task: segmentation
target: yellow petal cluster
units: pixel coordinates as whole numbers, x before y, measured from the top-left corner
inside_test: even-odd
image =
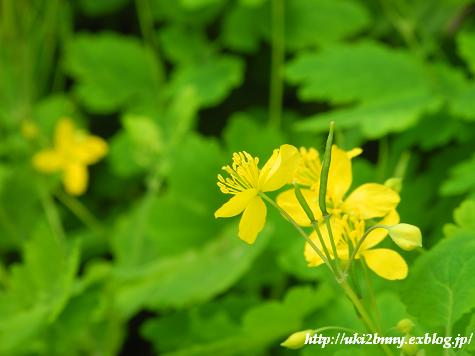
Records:
[[[330,221],[337,250],[338,258],[344,261],[350,258],[352,250],[363,236],[367,228],[375,224],[391,226],[399,223],[399,216],[396,211],[400,198],[398,193],[386,185],[375,183],[366,183],[349,192],[352,181],[352,165],[351,160],[362,152],[359,148],[349,151],[345,151],[334,145],[332,149],[332,158],[329,171],[326,201],[328,210],[331,215]],[[382,229],[374,229],[366,238],[354,258],[363,258],[368,267],[381,277],[392,280],[406,278],[408,271],[407,264],[399,254],[391,249],[381,248],[373,248],[378,244],[388,235],[388,230]],[[319,171],[321,164],[317,154],[313,154],[314,163],[310,166],[315,169],[312,175],[308,173],[310,165],[300,165],[297,177],[306,176],[306,180],[300,178],[296,180],[302,186],[301,191],[320,226],[324,242],[332,258],[334,258],[327,229],[323,223],[322,214],[318,204],[319,184]],[[293,188],[280,194],[277,199],[278,205],[283,209],[301,226],[310,226],[311,222],[297,199]],[[402,249],[409,249],[412,244],[420,244],[415,231],[409,233],[396,228],[390,235]],[[324,262],[308,243],[305,248],[305,256],[309,266],[318,266]],[[310,236],[314,243],[321,249],[321,243],[315,232]],[[301,150],[302,162],[308,161],[308,150]]]
[[[262,193],[278,190],[286,184],[292,181],[300,161],[298,150],[292,145],[285,144],[274,150],[273,154],[260,170],[258,166],[259,159],[246,152],[233,153],[233,162],[231,166],[226,166],[222,168],[227,174],[226,178],[218,174],[218,186],[223,193],[233,195],[233,197],[220,207],[215,213],[215,218],[230,217],[242,214],[239,226],[239,237],[246,242],[250,244],[254,243],[259,233],[263,228],[265,223],[267,210],[265,205],[260,195]]]
[[[108,148],[107,144],[102,138],[88,134],[83,131],[76,128],[72,120],[68,118],[63,118],[58,123],[55,130],[54,140],[54,144],[52,148],[45,149],[35,154],[33,158],[33,165],[39,172],[48,173],[61,172],[64,185],[66,192],[72,195],[80,195],[84,193],[87,188],[88,180],[88,175],[87,166],[95,163],[106,155]]]

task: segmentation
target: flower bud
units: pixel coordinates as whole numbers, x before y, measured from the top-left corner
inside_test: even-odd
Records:
[[[304,346],[305,344],[306,339],[312,337],[314,334],[314,330],[310,329],[300,331],[292,334],[283,342],[280,345],[287,348],[292,349],[298,349]]]
[[[393,177],[388,179],[384,182],[384,185],[398,193],[402,190],[402,179]]]
[[[401,332],[405,334],[409,334],[412,330],[414,328],[414,324],[411,320],[406,318],[399,321],[396,326],[396,329]]]
[[[413,225],[403,223],[399,223],[401,224],[394,225],[387,228],[390,236],[393,241],[401,248],[408,251],[422,246],[422,237],[421,232],[419,228]]]

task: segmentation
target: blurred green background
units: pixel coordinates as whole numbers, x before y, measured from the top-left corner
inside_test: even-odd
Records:
[[[466,335],[475,329],[475,203],[472,199],[475,189],[475,2],[461,0],[0,0],[0,355],[340,355],[377,355],[380,350],[345,347],[309,347],[295,352],[278,346],[293,331],[335,325],[364,330],[356,315],[323,268],[307,268],[302,254],[304,242],[275,212],[270,212],[266,228],[256,244],[250,247],[237,238],[237,220],[214,220],[213,213],[226,199],[216,187],[216,176],[234,151],[245,150],[265,161],[276,147],[284,143],[322,149],[329,121],[335,120],[337,145],[345,148],[362,147],[365,153],[353,162],[354,185],[403,177],[400,208],[401,220],[422,228],[425,252],[405,254],[411,270],[407,281],[389,282],[373,278],[384,329],[390,331],[401,318],[410,317],[417,325],[416,334],[428,331]],[[30,162],[35,152],[51,146],[56,123],[63,117],[71,117],[77,125],[108,141],[109,154],[90,169],[88,192],[77,198],[63,192],[60,176],[37,173]],[[426,355],[440,355],[443,349],[426,347]]]

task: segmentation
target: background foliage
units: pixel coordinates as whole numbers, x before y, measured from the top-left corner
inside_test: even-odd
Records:
[[[404,256],[411,261],[409,279],[398,283],[374,279],[384,330],[391,330],[400,318],[412,317],[419,333],[468,334],[475,329],[475,241],[475,59],[475,4],[468,0],[367,0],[76,0],[0,0],[0,355],[72,355],[161,354],[172,355],[289,354],[277,345],[295,330],[333,325],[362,329],[362,325],[323,268],[307,269],[302,253],[303,241],[273,212],[262,236],[252,248],[237,239],[235,222],[214,220],[213,213],[226,198],[216,190],[216,175],[235,150],[246,150],[265,160],[274,148],[283,143],[321,148],[330,119],[336,122],[338,144],[345,148],[364,147],[364,155],[354,163],[355,186],[365,181],[383,182],[390,177],[403,177],[401,220],[422,227],[425,250]],[[109,155],[93,168],[88,193],[77,199],[63,193],[58,177],[40,174],[31,167],[31,155],[50,144],[56,122],[65,115],[109,142]],[[315,354],[356,355],[362,350],[310,347],[299,352],[303,355]],[[442,349],[434,347],[427,354],[438,355]]]

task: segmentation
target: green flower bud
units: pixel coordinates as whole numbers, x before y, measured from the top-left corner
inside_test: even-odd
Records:
[[[304,346],[305,344],[305,340],[307,339],[307,335],[309,335],[309,338],[313,336],[315,332],[311,329],[307,329],[302,331],[296,332],[292,334],[283,342],[280,345],[287,348],[292,349],[298,349]]]
[[[419,228],[413,225],[402,223],[397,225],[389,226],[387,229],[392,240],[401,248],[408,251],[422,246],[422,237],[421,232]]]
[[[398,193],[402,190],[402,179],[400,178],[388,178],[384,183],[384,185]]]
[[[409,334],[412,330],[414,328],[414,324],[411,320],[406,318],[399,321],[396,326],[396,329],[401,332],[405,334]]]

